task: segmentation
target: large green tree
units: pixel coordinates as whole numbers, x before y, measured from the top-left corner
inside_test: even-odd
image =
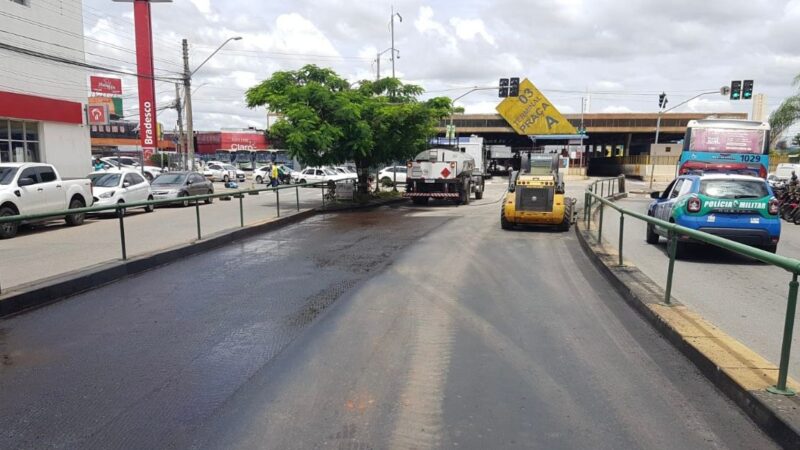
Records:
[[[283,119],[271,127],[270,134],[286,143],[289,154],[311,165],[336,164],[351,161],[355,163],[359,176],[359,192],[367,193],[367,171],[369,167],[397,160],[404,160],[425,149],[429,138],[433,136],[436,121],[450,112],[451,102],[448,98],[440,97],[424,101],[417,99],[424,92],[419,86],[403,84],[393,77],[376,81],[362,81],[352,84],[329,69],[308,65],[298,70],[278,72],[246,92],[248,107],[268,106],[270,110],[282,115]]]
[[[785,132],[796,123],[800,121],[800,91],[798,93],[787,98],[772,112],[769,118],[771,129],[770,148],[775,148],[776,144],[781,140]],[[793,85],[800,87],[800,74],[793,80]]]

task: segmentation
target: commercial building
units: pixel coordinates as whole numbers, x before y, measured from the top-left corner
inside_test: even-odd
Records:
[[[640,154],[649,152],[650,145],[654,142],[658,117],[657,113],[587,113],[582,116],[578,114],[563,114],[576,129],[584,128],[587,137],[583,142],[584,149],[591,156],[623,156]],[[534,145],[529,137],[517,134],[500,114],[455,114],[452,119],[458,136],[476,135],[483,137],[485,144],[508,147],[516,151],[530,148]],[[662,116],[659,129],[659,142],[666,143],[679,141],[683,139],[688,121],[709,118],[747,119],[747,113],[669,113]],[[439,136],[444,136],[451,117],[441,121],[437,129]]]
[[[85,62],[81,0],[55,3],[51,1],[29,0],[0,0],[0,30],[4,31],[0,56],[3,63],[0,69],[0,162],[45,162],[53,164],[64,177],[85,176],[90,167],[90,132],[85,120],[84,106],[88,99],[87,76],[85,69],[72,65],[55,62],[29,53],[25,54],[21,49],[58,57],[71,61]]]

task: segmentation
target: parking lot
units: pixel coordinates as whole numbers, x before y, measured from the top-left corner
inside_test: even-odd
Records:
[[[5,261],[14,261],[14,264],[4,264],[0,274],[0,285],[4,291],[35,281],[121,258],[121,250],[119,222],[113,213],[90,215],[82,226],[68,227],[62,219],[21,227],[19,235],[12,239],[0,240],[0,251]],[[195,207],[164,206],[149,214],[140,209],[128,211],[124,219],[128,258],[195,241],[197,237],[196,214]],[[212,204],[200,204],[201,234],[205,236],[240,226],[240,207],[238,199],[234,198],[230,201],[215,199]],[[263,192],[256,196],[245,195],[242,201],[245,226],[277,217],[277,195],[272,192]],[[305,187],[280,191],[280,215],[286,216],[297,212],[298,192],[300,211],[322,205],[321,189]],[[236,192],[223,187],[223,183],[215,183],[215,193]],[[253,184],[249,181],[239,185],[243,189],[265,186]]]

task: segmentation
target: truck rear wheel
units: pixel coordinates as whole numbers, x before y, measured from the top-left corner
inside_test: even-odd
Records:
[[[422,206],[427,205],[429,197],[413,197],[412,200],[413,204]]]
[[[7,222],[0,225],[0,239],[6,239],[13,238],[17,234],[19,223],[17,222]],[[17,213],[10,207],[5,206],[0,209],[0,217],[5,217],[17,215]]]
[[[72,226],[77,226],[83,224],[85,219],[85,213],[68,214],[65,218],[67,225]],[[69,209],[75,209],[82,208],[85,206],[82,200],[75,198],[70,201]]]
[[[483,192],[482,190],[480,191],[476,191],[475,194],[475,199],[478,200],[482,199],[483,197]]]

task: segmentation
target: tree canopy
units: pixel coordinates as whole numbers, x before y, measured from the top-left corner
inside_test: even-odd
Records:
[[[438,97],[422,101],[418,98],[424,92],[421,87],[403,83],[393,77],[374,81],[364,80],[351,84],[330,69],[309,65],[298,70],[275,72],[271,77],[246,91],[248,107],[268,106],[270,110],[281,115],[283,119],[272,126],[269,134],[285,142],[289,154],[311,165],[337,164],[352,161],[359,170],[359,191],[366,192],[366,169],[371,166],[408,159],[426,148],[429,138],[433,136],[437,120],[449,114],[452,106],[450,98]]]
[[[800,120],[800,91],[798,93],[787,98],[770,114],[769,121],[771,129],[770,147],[774,148],[778,142],[782,139],[783,134],[792,126]],[[793,81],[794,86],[800,86],[800,74]]]

